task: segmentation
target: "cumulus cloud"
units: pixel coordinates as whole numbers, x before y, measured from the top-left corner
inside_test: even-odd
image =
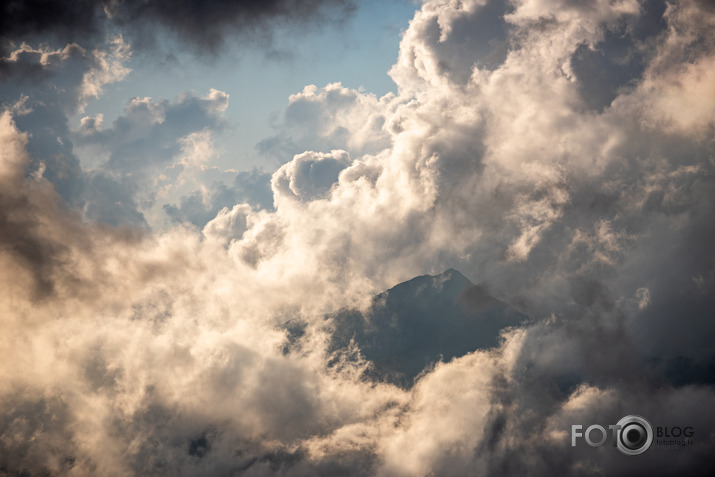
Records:
[[[105,128],[101,118],[86,117],[72,137],[79,154],[92,157],[85,174],[84,211],[87,218],[116,225],[122,223],[147,224],[144,213],[150,212],[158,198],[164,204],[196,178],[214,172],[208,164],[215,155],[211,134],[222,128],[222,114],[228,106],[229,94],[212,89],[206,97],[200,97],[192,93],[183,94],[174,101],[149,98],[134,98],[128,102],[122,114],[113,123],[111,127]]]
[[[197,227],[201,228],[214,218],[225,208],[232,207],[237,204],[246,204],[256,209],[273,210],[273,194],[270,183],[271,179],[271,174],[255,168],[253,170],[236,172],[226,170],[225,175],[233,174],[233,180],[224,181],[220,180],[212,182],[210,186],[194,191],[180,197],[178,203],[168,203],[161,206],[173,223],[190,223]]]
[[[0,384],[0,467],[10,473],[194,475],[240,473],[251,475],[554,475],[711,474],[715,414],[709,411],[713,396],[714,225],[711,208],[715,196],[710,82],[715,44],[712,33],[715,11],[705,2],[676,2],[523,0],[513,1],[426,1],[403,36],[393,75],[399,94],[380,99],[336,85],[309,87],[289,100],[284,135],[297,147],[314,139],[318,146],[295,152],[270,178],[275,208],[261,210],[250,203],[247,184],[267,184],[266,173],[244,176],[231,205],[212,191],[201,193],[196,220],[189,199],[170,209],[195,224],[152,233],[125,226],[132,217],[118,217],[115,226],[87,222],[33,160],[50,161],[20,126],[26,110],[38,105],[14,92],[0,123],[3,146],[0,167],[2,317]],[[330,348],[330,313],[348,306],[368,313],[373,295],[401,281],[453,266],[531,319],[503,332],[495,348],[475,350],[425,369],[409,389],[369,378],[370,360],[356,339],[339,352]],[[127,178],[163,169],[167,185],[180,182],[182,172],[210,164],[212,128],[218,127],[229,97],[215,90],[205,97],[187,95],[172,101],[136,98],[110,128],[98,117],[86,119],[74,142],[97,149],[106,159],[95,177]],[[570,445],[570,425],[613,424],[625,414],[644,414],[655,426],[694,426],[694,445],[672,450],[656,446],[640,457],[623,456],[614,449]],[[97,184],[98,196],[121,202],[108,184]],[[603,88],[587,73],[604,65]],[[85,58],[74,46],[66,58]],[[81,91],[84,72],[71,81]],[[301,119],[317,129],[300,131]]]
[[[302,92],[290,96],[288,105],[278,126],[279,133],[260,142],[257,147],[261,153],[282,163],[289,157],[312,149],[324,151],[335,149],[344,149],[352,155],[375,154],[390,146],[391,137],[387,128],[386,119],[399,103],[391,92],[380,98],[371,94],[344,87],[339,83],[331,83],[322,88],[311,85],[305,87]]]
[[[30,157],[30,168],[36,170],[43,169],[42,175],[52,182],[64,199],[72,205],[78,206],[82,203],[83,183],[80,162],[73,150],[68,117],[82,109],[90,98],[99,95],[105,85],[122,79],[130,72],[125,64],[132,53],[120,37],[115,37],[106,44],[90,52],[74,42],[59,49],[44,47],[34,48],[25,44],[15,49],[6,57],[0,58],[0,67],[6,74],[0,81],[0,105],[15,112],[15,123],[20,130],[29,133],[27,146]],[[99,119],[94,125],[101,123]]]
[[[295,156],[292,161],[284,165],[273,175],[272,186],[275,196],[279,201],[283,197],[309,201],[327,196],[332,186],[338,182],[339,173],[350,164],[350,156],[344,151],[335,150],[330,153],[307,152]]]
[[[83,127],[75,138],[77,146],[94,148],[99,154],[108,156],[108,162],[105,168],[118,173],[165,164],[175,157],[181,166],[186,167],[197,162],[205,162],[207,154],[211,154],[210,147],[204,138],[199,133],[204,130],[216,129],[220,124],[220,115],[228,106],[229,94],[216,90],[211,90],[207,96],[201,97],[191,93],[184,94],[172,101],[162,98],[156,99],[147,97],[131,99],[110,128],[98,129],[96,121],[89,119],[86,125],[93,124],[93,128]]]

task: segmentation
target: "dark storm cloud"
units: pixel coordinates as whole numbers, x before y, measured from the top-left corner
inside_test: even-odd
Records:
[[[84,39],[99,33],[101,29],[102,1],[86,0],[73,1],[31,0],[11,0],[2,3],[0,7],[0,56],[5,56],[13,43],[18,43],[36,36],[41,37],[46,41],[50,39],[55,40],[63,44]],[[7,65],[0,63],[0,80],[5,72]]]
[[[85,42],[92,37],[99,37],[107,28],[120,27],[138,44],[154,44],[157,39],[157,29],[167,32],[177,40],[199,50],[216,50],[229,37],[237,36],[249,40],[253,38],[270,38],[273,29],[278,26],[301,26],[344,18],[354,7],[350,0],[244,0],[240,1],[222,0],[205,1],[201,0],[160,1],[128,0],[101,0],[62,1],[30,0],[4,2],[0,12],[0,52],[4,57],[12,42],[30,41],[34,38],[52,39],[62,43],[77,41]]]
[[[117,9],[117,22],[122,25],[138,27],[142,36],[153,35],[152,30],[156,24],[163,26],[169,32],[176,35],[180,41],[189,42],[195,46],[212,49],[221,46],[225,39],[235,35],[249,39],[253,37],[270,37],[272,29],[278,26],[297,26],[313,24],[333,18],[340,18],[354,9],[350,0],[243,0],[239,1],[223,0],[206,1],[198,0],[184,0],[180,1],[161,0],[152,2],[138,1],[121,1],[109,7]]]
[[[11,0],[3,2],[0,20],[0,33],[3,39],[11,40],[25,35],[40,34],[56,34],[70,37],[74,35],[80,35],[93,30],[99,17],[98,12],[105,2],[90,0],[64,1],[32,0],[24,0],[20,1]]]

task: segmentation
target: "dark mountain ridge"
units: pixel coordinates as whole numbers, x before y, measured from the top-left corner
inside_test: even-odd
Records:
[[[521,325],[529,318],[506,304],[490,296],[485,288],[474,284],[457,270],[449,269],[442,274],[418,276],[375,296],[368,310],[364,312],[354,309],[343,309],[326,317],[332,331],[329,347],[330,352],[347,351],[352,343],[358,347],[363,357],[372,363],[367,377],[391,382],[404,387],[410,387],[418,375],[426,368],[438,361],[447,361],[479,349],[485,349],[497,346],[501,330],[508,327]]]

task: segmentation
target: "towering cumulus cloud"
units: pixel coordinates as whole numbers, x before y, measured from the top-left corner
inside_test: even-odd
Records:
[[[134,97],[111,126],[100,116],[86,116],[75,130],[69,120],[108,85],[127,76],[131,42],[142,48],[152,25],[214,51],[231,29],[252,28],[347,8],[342,2],[9,2],[2,8],[0,74],[0,382],[0,475],[462,476],[467,475],[713,475],[715,434],[715,220],[715,6],[709,1],[428,0],[418,9],[401,39],[399,57],[390,71],[399,91],[381,98],[337,84],[310,86],[290,98],[279,135],[260,144],[283,163],[269,178],[245,171],[236,181],[272,189],[273,207],[235,192],[225,196],[246,202],[217,205],[219,191],[193,195],[203,218],[181,222],[188,212],[168,203],[170,195],[211,168],[213,131],[223,127],[230,94],[217,90],[166,100]],[[386,333],[371,343],[387,343],[399,332],[400,352],[422,364],[421,348],[409,349],[410,317],[390,315],[454,287],[455,267],[479,285],[464,298],[477,314],[483,305],[519,310],[497,339],[480,337],[471,352],[445,353],[401,386],[375,372],[376,345],[361,353],[370,332]],[[612,446],[572,445],[572,425],[610,425],[629,414],[644,415],[658,430],[692,429],[687,445],[670,447],[656,441],[644,455],[627,456]],[[336,316],[361,316],[360,340],[341,335],[345,346],[335,348]],[[174,225],[161,228],[153,219],[159,213],[173,214]],[[426,273],[440,276],[421,280],[378,294],[398,283]],[[92,165],[79,160],[75,147],[96,155]],[[439,329],[440,346],[450,341],[450,331]],[[445,327],[457,320],[436,316]]]

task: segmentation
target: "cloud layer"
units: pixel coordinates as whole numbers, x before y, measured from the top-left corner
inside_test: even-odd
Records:
[[[104,0],[56,1],[30,0],[21,2],[13,1],[4,3],[0,17],[0,53],[6,53],[13,43],[19,41],[53,40],[59,42],[100,41],[107,30],[120,29],[132,38],[134,44],[144,47],[165,43],[161,38],[167,35],[198,51],[214,51],[223,46],[226,39],[239,37],[246,41],[267,41],[278,27],[318,27],[321,22],[344,19],[355,7],[349,0],[272,0],[264,1],[242,0],[238,1],[216,0],[205,1],[193,0],[147,2],[140,0]],[[0,74],[4,73],[4,65],[0,65]]]
[[[213,132],[220,129],[229,94],[217,90],[170,100],[134,98],[111,127],[99,117],[85,118],[80,129],[71,132],[66,118],[109,82],[121,80],[128,50],[121,39],[90,52],[75,43],[59,49],[16,46],[3,59],[0,174],[0,361],[0,473],[70,475],[557,475],[710,474],[713,466],[714,301],[715,99],[715,11],[708,2],[515,0],[431,1],[424,2],[402,37],[399,57],[391,72],[399,93],[379,98],[335,84],[308,87],[290,98],[280,135],[263,144],[267,152],[285,156],[270,180],[273,208],[248,186],[269,183],[263,172],[238,174],[232,193],[220,198],[221,185],[193,197],[180,186],[210,171]],[[530,323],[504,332],[498,345],[434,365],[409,390],[367,378],[370,364],[356,347],[349,356],[331,352],[325,314],[347,306],[368,309],[372,295],[409,278],[454,267],[530,317]],[[613,424],[625,414],[642,414],[658,425],[695,426],[693,446],[628,457],[611,447],[570,446],[570,425]],[[192,35],[183,2],[168,15],[160,3],[145,15]],[[285,13],[282,1],[252,11],[248,2],[228,9],[225,18]],[[177,226],[151,229],[145,216],[173,212]],[[107,11],[138,13],[143,3],[107,3]],[[74,148],[95,151],[95,166],[82,168]],[[37,20],[34,34],[63,33]],[[212,12],[196,17],[227,28]],[[84,22],[96,28],[97,8]],[[306,1],[305,12],[322,5]],[[298,335],[289,325],[304,323]]]

